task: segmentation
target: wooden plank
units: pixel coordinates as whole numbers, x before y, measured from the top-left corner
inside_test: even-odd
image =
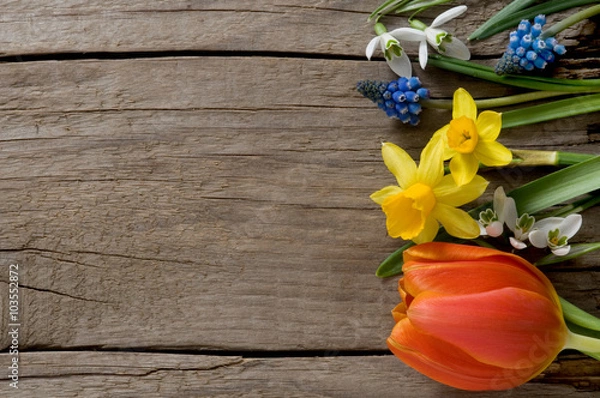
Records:
[[[389,312],[398,301],[394,279],[380,281],[373,274],[378,264],[401,243],[386,237],[382,213],[367,195],[392,181],[379,156],[380,141],[390,140],[404,146],[415,157],[433,132],[450,118],[447,110],[432,114],[415,130],[392,121],[352,89],[356,79],[390,76],[385,64],[354,61],[208,57],[117,61],[38,62],[0,65],[2,142],[0,187],[3,227],[0,233],[3,266],[13,261],[21,264],[23,335],[20,343],[23,348],[128,348],[244,350],[381,350],[393,324]],[[598,147],[588,136],[589,126],[599,121],[597,113],[532,128],[506,130],[500,140],[519,147],[565,148],[592,154]],[[582,272],[552,274],[564,297],[597,315],[598,279],[598,253],[574,263]],[[461,83],[478,95],[507,92],[505,88],[431,72],[434,92],[448,94]],[[537,173],[520,169],[486,174],[495,185],[519,186]],[[578,239],[593,240],[598,211],[594,210]],[[8,347],[8,336],[2,335],[0,347]],[[1,283],[0,293],[4,298],[6,283]]]
[[[251,0],[154,2],[117,0],[81,2],[77,0],[47,1],[24,0],[3,2],[1,15],[0,46],[4,55],[20,56],[35,54],[105,52],[209,51],[233,51],[303,53],[330,55],[364,56],[365,47],[373,33],[372,25],[366,22],[367,17],[383,0],[367,0],[359,2],[350,2],[342,0],[323,0],[316,3],[299,3],[294,0],[278,0],[256,1]],[[444,26],[463,41],[478,26],[504,6],[509,1],[479,0],[466,0],[461,3],[470,7],[468,13]],[[588,54],[594,56],[593,49],[597,47],[597,26],[586,20],[561,34],[573,54]],[[469,43],[474,55],[498,57],[503,51],[508,36],[506,32],[484,41]],[[390,16],[385,21],[390,30],[408,25],[406,17]],[[427,23],[448,6],[431,9],[419,16]],[[569,15],[571,11],[549,16],[549,23],[553,23]],[[406,49],[416,57],[416,47],[409,44]]]
[[[137,396],[166,398],[187,396],[202,397],[353,397],[376,396],[381,398],[403,396],[443,396],[451,398],[464,396],[464,392],[433,382],[409,368],[390,355],[382,356],[290,358],[244,358],[236,356],[215,356],[112,352],[38,352],[21,354],[18,397],[34,397],[45,396],[71,398],[80,397],[126,397]],[[597,361],[565,357],[561,362],[551,365],[546,372],[531,382],[510,391],[470,393],[475,398],[500,397],[529,397],[534,396],[554,397],[573,396],[581,398],[596,396],[600,383],[598,376],[600,369]],[[0,385],[0,393],[5,397],[17,394],[6,379]],[[0,362],[5,363],[6,354],[0,354]],[[577,373],[576,378],[571,374],[575,368]]]

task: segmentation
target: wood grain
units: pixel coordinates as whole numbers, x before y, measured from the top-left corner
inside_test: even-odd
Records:
[[[5,259],[22,264],[23,312],[29,324],[21,343],[25,348],[91,347],[265,350],[332,349],[381,349],[392,324],[389,312],[398,300],[393,280],[380,281],[372,275],[378,263],[399,244],[385,236],[382,213],[367,196],[391,180],[378,155],[381,140],[395,140],[413,153],[424,145],[437,120],[430,119],[415,131],[386,120],[377,108],[353,92],[353,83],[362,74],[380,74],[381,65],[362,62],[257,58],[187,58],[127,61],[63,61],[57,70],[55,61],[4,65],[0,79],[5,85],[6,100],[0,107],[3,130],[0,191],[7,206],[0,238]],[[587,115],[564,123],[572,132],[568,135],[553,132],[560,123],[552,123],[526,138],[518,131],[505,133],[506,142],[538,147],[542,140],[553,146],[567,145],[591,153],[596,145],[587,138],[587,127],[598,115]],[[491,180],[517,186],[531,177],[524,170],[506,170],[499,174],[489,173]],[[556,274],[568,296],[576,296],[579,281],[569,281],[570,274]],[[599,278],[596,270],[579,274],[584,281]],[[583,236],[593,236],[591,224]],[[582,304],[593,311],[595,302]],[[270,72],[268,83],[260,84]],[[2,336],[4,348],[9,336]]]
[[[323,0],[307,3],[294,0],[276,0],[258,1],[248,0],[204,1],[182,0],[157,2],[116,0],[103,1],[55,0],[3,1],[1,17],[0,46],[3,55],[18,56],[38,54],[96,52],[124,53],[130,52],[191,51],[228,52],[262,52],[357,56],[364,57],[365,46],[374,34],[367,17],[382,1],[372,0],[353,2],[342,0]],[[443,26],[463,40],[477,27],[502,8],[505,2],[489,0],[466,0],[460,3],[470,7],[466,14]],[[559,37],[576,54],[593,57],[598,41],[592,38],[597,31],[596,22],[587,20],[561,33]],[[474,55],[498,57],[504,51],[508,31],[485,40],[468,44]],[[384,21],[390,30],[408,25],[406,17],[390,15]],[[424,12],[418,17],[428,24],[442,10],[448,9],[452,4]],[[548,24],[556,23],[574,10],[548,16]],[[417,47],[407,43],[407,49],[413,56],[417,54]]]
[[[383,213],[367,196],[394,181],[380,159],[380,142],[394,141],[416,158],[433,131],[449,121],[449,111],[427,110],[419,127],[411,128],[385,118],[382,112],[356,92],[355,83],[362,79],[390,79],[394,77],[382,59],[368,62],[362,57],[372,29],[364,19],[379,2],[320,1],[305,5],[291,0],[245,1],[98,2],[65,0],[4,2],[0,46],[4,55],[17,57],[0,63],[0,218],[0,265],[20,264],[23,396],[89,397],[98,396],[395,396],[404,389],[426,396],[459,395],[420,376],[389,355],[384,344],[393,324],[389,311],[397,304],[396,279],[380,280],[373,275],[379,263],[402,243],[386,236]],[[600,114],[596,113],[503,131],[499,140],[509,147],[551,149],[597,154]],[[534,394],[587,396],[598,387],[596,362],[565,355],[537,381],[505,394],[517,397]],[[545,270],[562,296],[587,311],[600,316],[598,253]],[[415,63],[415,74],[424,79],[435,98],[450,98],[457,87],[466,87],[477,99],[512,94],[517,90],[429,68],[422,72]],[[572,31],[572,52],[560,67],[562,75],[595,77],[593,42],[596,30],[593,20]],[[496,185],[511,189],[553,170],[519,168],[484,172],[491,186],[478,203],[489,200]],[[470,14],[448,25],[461,35],[501,7],[501,2],[469,0]],[[470,45],[475,56],[490,64],[501,51],[500,37]],[[598,207],[587,211],[578,241],[597,241]],[[0,310],[0,349],[8,348],[6,304]],[[0,273],[0,297],[7,297],[7,273]],[[12,393],[6,383],[0,383],[1,394]],[[389,25],[402,25],[406,20],[393,17]],[[438,14],[432,11],[421,16],[425,20]]]
[[[382,397],[414,396],[458,398],[464,396],[464,392],[433,382],[404,365],[391,355],[379,356],[292,358],[245,358],[237,356],[216,356],[105,352],[46,352],[22,354],[23,378],[19,382],[18,397],[38,397],[41,390],[49,397],[73,398],[118,397],[142,396],[147,397],[311,397],[342,397],[346,398],[372,396]],[[549,397],[575,396],[580,397],[594,397],[598,382],[598,361],[566,358],[560,363],[554,364],[543,374],[530,383],[509,391],[470,393],[475,398],[544,396]],[[0,393],[17,395],[6,383],[0,383]],[[577,368],[577,379],[572,378],[573,366]]]

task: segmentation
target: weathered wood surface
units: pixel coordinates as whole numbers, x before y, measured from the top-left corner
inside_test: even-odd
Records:
[[[42,352],[23,354],[24,370],[27,386],[24,392],[32,390],[44,391],[48,396],[65,398],[128,397],[134,396],[156,398],[177,397],[309,397],[313,398],[334,397],[342,398],[416,396],[417,391],[421,396],[431,397],[442,396],[450,398],[462,397],[466,393],[435,383],[407,367],[398,367],[398,361],[392,356],[312,357],[288,358],[246,358],[238,356],[217,356],[106,352],[60,352],[50,356]],[[525,396],[562,397],[568,396],[587,397],[598,396],[589,385],[568,386],[573,382],[578,383],[582,374],[595,375],[593,360],[575,361],[567,358],[559,364],[552,365],[538,380],[551,375],[565,384],[546,384],[536,380],[516,390],[502,392],[470,393],[473,398],[483,398]],[[0,385],[0,393],[11,393],[5,386]]]
[[[379,1],[321,1],[311,5],[290,1],[75,2],[6,2],[1,16],[0,49],[18,62],[0,63],[0,142],[1,262],[5,270],[10,263],[20,263],[22,326],[19,344],[22,351],[21,396],[130,396],[144,393],[165,396],[396,396],[400,388],[409,395],[459,394],[422,377],[388,355],[384,343],[393,323],[388,311],[397,303],[396,279],[380,280],[373,275],[378,263],[400,244],[386,236],[382,214],[367,195],[392,181],[379,156],[380,141],[394,141],[416,156],[431,134],[449,118],[447,111],[432,111],[415,130],[390,121],[353,89],[356,80],[392,78],[385,63],[360,59],[372,32],[364,19]],[[597,154],[600,118],[597,113],[502,132],[501,141],[509,147],[554,148]],[[514,396],[573,394],[580,397],[600,388],[598,364],[578,356],[563,356],[537,381],[508,393]],[[546,270],[562,296],[597,316],[600,303],[598,253]],[[461,85],[478,97],[502,96],[515,90],[428,68],[425,73],[415,68],[436,97],[448,97]],[[580,25],[571,36],[575,61],[565,61],[563,73],[578,76],[598,75],[590,67],[597,30],[591,21]],[[516,187],[548,171],[512,169],[485,173],[494,186]],[[453,25],[463,36],[505,3],[471,1],[471,14]],[[587,211],[579,241],[597,241],[598,208]],[[501,52],[501,37],[472,46],[476,57],[495,56]],[[0,348],[8,347],[6,304],[2,306]],[[63,53],[95,53],[90,59],[69,59]],[[93,59],[103,52],[122,53],[118,59]],[[5,301],[7,272],[0,275],[0,294]],[[0,382],[1,392],[13,393],[6,382]],[[184,351],[187,355],[162,354],[155,351]],[[151,355],[110,350],[154,351]],[[156,52],[151,59],[131,52]]]

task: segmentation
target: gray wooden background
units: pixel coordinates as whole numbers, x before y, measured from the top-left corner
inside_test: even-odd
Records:
[[[381,0],[261,1],[22,0],[0,2],[0,261],[0,349],[0,396],[8,397],[457,397],[465,394],[430,380],[402,364],[386,350],[385,341],[394,323],[389,311],[398,303],[397,278],[382,280],[373,275],[379,263],[402,243],[386,236],[383,212],[367,196],[394,181],[380,158],[381,141],[395,142],[416,158],[431,134],[451,117],[448,111],[427,110],[418,129],[392,121],[354,90],[357,80],[395,78],[380,56],[368,63],[363,53],[374,32],[365,19]],[[559,149],[585,153],[599,153],[600,115],[596,113],[503,131],[499,141],[512,148]],[[473,397],[594,396],[600,388],[600,365],[575,352],[564,352],[542,375],[524,386],[507,392],[468,394]],[[572,262],[545,268],[561,296],[600,317],[600,254],[591,254]],[[600,54],[598,18],[583,22],[560,34],[569,51],[556,70],[557,75],[570,78],[597,77]],[[437,98],[450,98],[457,87],[464,87],[478,98],[510,94],[516,90],[428,67],[423,73],[415,62],[414,69]],[[8,265],[18,263],[20,285],[19,390],[9,387],[8,282]],[[463,39],[508,1],[468,0],[469,12],[447,26]],[[489,200],[496,185],[509,190],[554,169],[488,171],[484,176],[493,182],[480,202]],[[506,34],[469,45],[477,62],[493,64],[504,50]],[[599,209],[586,210],[578,242],[598,241]],[[389,27],[406,26],[406,18],[390,17]],[[448,6],[426,12],[421,19],[428,21]]]

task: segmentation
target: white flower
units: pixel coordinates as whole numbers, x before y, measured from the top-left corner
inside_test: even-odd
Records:
[[[518,217],[515,200],[507,197],[504,209],[505,222],[508,228],[513,232],[514,236],[509,237],[509,241],[514,248],[520,250],[526,248],[527,246],[524,242],[528,239],[535,222],[535,218],[525,213]]]
[[[569,253],[570,249],[570,245],[568,245],[568,240],[575,235],[580,228],[582,223],[582,217],[578,214],[571,214],[565,218],[555,217],[550,217],[535,223],[534,228],[529,235],[529,239],[533,246],[540,248],[549,247],[554,255],[563,256]]]
[[[409,41],[416,41],[420,42],[419,49],[419,60],[421,68],[424,70],[428,59],[428,53],[427,42],[436,49],[439,53],[449,57],[465,60],[470,59],[470,52],[465,44],[443,29],[439,29],[440,26],[462,14],[467,10],[467,6],[458,6],[445,11],[434,19],[429,27],[417,20],[412,20],[411,23],[412,28],[401,28],[396,30],[394,36],[399,39]]]
[[[505,204],[507,200],[512,200],[514,203],[514,199],[506,197],[505,193],[502,187],[500,186],[494,191],[493,203],[493,207],[481,212],[478,222],[480,226],[480,235],[488,235],[492,237],[499,237],[503,232],[503,227],[505,219]]]
[[[381,48],[387,63],[392,70],[400,77],[412,77],[412,65],[405,51],[404,51],[395,35],[399,29],[387,33],[384,24],[378,23],[375,26],[375,30],[378,35],[369,42],[366,48],[366,57],[370,60],[377,46]]]

